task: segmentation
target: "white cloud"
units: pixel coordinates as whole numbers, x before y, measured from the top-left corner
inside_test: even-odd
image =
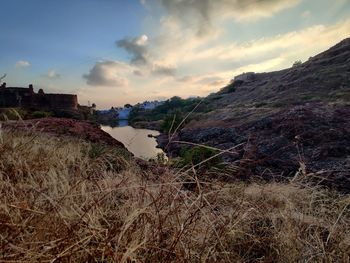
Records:
[[[26,68],[31,66],[30,62],[23,60],[19,60],[21,61],[17,61],[15,65],[16,68]]]
[[[57,79],[61,77],[61,76],[60,74],[56,72],[57,71],[52,69],[50,70],[49,70],[47,74],[44,76],[50,79]]]
[[[305,18],[312,16],[311,15],[311,13],[308,9],[306,12],[305,10],[302,14],[302,17]]]

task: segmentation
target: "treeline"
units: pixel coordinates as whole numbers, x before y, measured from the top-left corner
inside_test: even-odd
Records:
[[[152,122],[161,121],[161,131],[166,133],[172,130],[172,131],[179,126],[188,113],[195,109],[195,113],[204,112],[208,112],[211,110],[203,103],[201,103],[203,99],[201,98],[193,98],[183,99],[177,96],[174,96],[166,101],[161,105],[152,110],[146,110],[140,107],[134,107],[130,115],[130,123],[145,122]]]

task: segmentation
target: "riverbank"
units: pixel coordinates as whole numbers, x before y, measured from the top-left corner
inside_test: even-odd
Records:
[[[125,149],[125,146],[100,128],[100,125],[94,122],[74,120],[75,119],[58,118],[54,118],[50,117],[48,118],[34,119],[30,120],[12,121],[2,122],[2,127],[7,130],[10,130],[14,132],[18,131],[27,132],[38,132],[56,136],[68,136],[85,140],[94,143],[98,143],[107,145],[112,146],[116,146]]]
[[[161,132],[161,128],[163,121],[161,120],[157,121],[144,121],[130,122],[130,126],[134,127],[135,128],[144,129],[155,130]]]

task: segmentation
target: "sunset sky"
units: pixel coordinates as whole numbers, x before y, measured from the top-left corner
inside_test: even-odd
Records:
[[[194,95],[203,96],[218,90],[230,81],[235,75],[248,71],[261,72],[282,69],[291,66],[295,60],[305,61],[311,56],[327,49],[341,40],[350,36],[350,0],[90,0],[1,0],[0,47],[0,75],[7,73],[6,81],[9,86],[26,86],[32,82],[36,90],[42,88],[47,92],[72,93],[78,94],[80,104],[95,102],[100,109],[148,100],[163,99],[176,95],[186,98]]]

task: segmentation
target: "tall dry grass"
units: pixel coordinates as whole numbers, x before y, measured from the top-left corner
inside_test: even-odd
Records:
[[[218,181],[202,182],[195,176],[195,190],[189,191],[184,188],[181,179],[174,180],[174,172],[167,168],[163,174],[154,174],[146,169],[142,169],[123,151],[72,139],[51,137],[37,133],[14,134],[4,131],[0,144],[0,262],[349,262],[350,252],[350,197],[310,186],[298,177],[288,184],[272,183],[261,184],[227,183]]]

